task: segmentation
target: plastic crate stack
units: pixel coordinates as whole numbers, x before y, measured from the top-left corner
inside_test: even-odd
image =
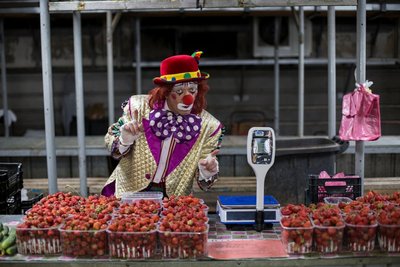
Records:
[[[361,196],[361,180],[360,176],[352,175],[347,175],[342,178],[320,178],[319,175],[313,174],[308,175],[308,188],[306,188],[305,193],[306,198],[305,201],[306,204],[314,203],[323,202],[325,197],[347,197],[353,200]]]
[[[21,214],[21,190],[23,187],[23,178],[22,163],[0,163],[0,214]]]

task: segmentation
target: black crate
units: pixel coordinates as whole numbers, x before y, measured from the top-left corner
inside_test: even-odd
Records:
[[[4,202],[13,195],[19,190],[23,188],[23,178],[22,163],[0,163],[0,202]]]
[[[306,204],[322,202],[325,197],[348,197],[354,200],[357,197],[361,196],[361,177],[353,175],[348,175],[343,178],[319,178],[319,174],[318,176],[313,174],[308,176],[308,187],[306,190],[306,198],[305,202]]]
[[[21,214],[21,190],[18,190],[18,191],[8,197],[8,199],[2,202],[0,202],[0,214]]]
[[[266,195],[272,195],[277,199],[280,204],[301,203],[306,199],[305,190],[308,187],[307,178],[309,174],[320,173],[321,169],[329,173],[333,173],[337,154],[343,150],[343,144],[340,144],[335,140],[319,137],[309,137],[305,138],[293,137],[276,140],[276,154],[275,163],[267,173],[264,189]],[[243,172],[241,169],[239,172]]]
[[[24,215],[26,211],[33,207],[33,205],[37,203],[40,199],[42,199],[44,194],[43,193],[41,190],[33,189],[28,189],[27,191],[27,195],[28,199],[26,200],[22,200],[21,203],[21,211]]]

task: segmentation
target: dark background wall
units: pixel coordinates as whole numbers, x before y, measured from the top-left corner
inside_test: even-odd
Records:
[[[207,109],[225,124],[228,134],[244,134],[248,126],[263,122],[270,126],[274,124],[274,68],[273,64],[261,65],[248,65],[232,64],[232,60],[273,59],[273,53],[257,56],[255,42],[262,47],[272,43],[274,15],[283,15],[283,25],[292,25],[288,18],[291,13],[277,14],[258,14],[261,18],[258,25],[257,40],[253,40],[254,28],[254,14],[224,16],[217,14],[204,17],[177,14],[173,16],[141,16],[141,58],[144,63],[154,62],[158,63],[167,56],[180,53],[190,54],[197,49],[204,51],[200,66],[201,70],[211,74]],[[39,16],[9,16],[4,18],[6,53],[8,97],[8,106],[17,116],[17,121],[13,124],[11,133],[18,136],[44,134],[44,123]],[[375,82],[371,89],[381,97],[382,135],[400,135],[400,71],[398,67],[399,49],[399,20],[397,14],[388,13],[369,14],[367,21],[367,79]],[[104,135],[108,127],[105,14],[82,14],[83,76],[87,135]],[[54,14],[51,18],[51,34],[55,123],[56,135],[73,135],[77,132],[74,117],[75,112],[72,15]],[[132,94],[136,94],[135,52],[135,17],[124,12],[114,32],[115,119],[121,114],[120,104]],[[355,81],[354,76],[356,49],[355,13],[338,13],[336,19],[337,93],[336,124],[338,130],[341,118],[341,101],[344,94],[353,90]],[[305,64],[305,92],[304,135],[327,135],[328,127],[327,64]],[[280,65],[280,135],[297,135],[298,97],[298,67],[295,63]],[[306,60],[311,63],[327,58],[326,18],[324,13],[306,13],[308,31],[306,49]],[[366,160],[374,163],[366,166],[366,177],[398,175],[398,154],[381,156],[369,155]],[[26,177],[46,177],[46,158],[14,158],[7,160],[24,162]],[[251,171],[241,156],[229,156],[220,160],[226,164],[221,175],[251,175]],[[57,163],[59,177],[78,177],[78,163],[76,158],[60,157]],[[92,157],[88,161],[88,176],[108,176],[108,158]],[[160,74],[157,67],[143,67],[141,92],[146,93],[153,88],[152,79]],[[338,169],[350,172],[355,164],[349,154],[338,157]],[[288,44],[289,28],[280,33],[282,47]],[[208,64],[217,60],[229,60],[228,64],[221,66]],[[0,121],[0,134],[3,135],[3,125]],[[297,59],[295,55],[284,59]]]
[[[267,59],[272,56],[254,57],[253,16],[210,16],[206,17],[175,16],[171,17],[141,17],[142,62],[159,62],[165,57],[178,53],[190,54],[197,49],[204,50],[202,62],[209,60]],[[5,32],[8,96],[9,108],[16,113],[18,120],[13,126],[13,135],[24,135],[29,129],[44,130],[43,101],[41,68],[39,19],[35,17],[14,18],[4,18]],[[211,73],[210,85],[211,89],[208,96],[208,109],[226,125],[228,134],[237,132],[232,124],[248,120],[263,120],[273,126],[274,113],[274,74],[273,65],[248,66],[244,65],[220,66],[200,66],[201,70]],[[372,90],[381,96],[382,131],[384,135],[400,134],[400,78],[398,65],[384,63],[389,60],[398,58],[398,19],[387,16],[369,18],[367,22],[367,62],[379,62],[379,65],[368,65],[366,78],[374,82]],[[105,14],[83,14],[82,19],[83,72],[86,112],[89,119],[99,119],[107,117],[107,94]],[[64,114],[74,114],[73,32],[71,15],[51,15],[51,34],[55,122],[57,135],[73,134],[74,127]],[[136,94],[135,69],[132,65],[135,61],[134,50],[134,17],[124,13],[114,32],[115,102],[115,117],[120,115],[120,104],[132,94]],[[327,134],[327,64],[305,65],[305,135]],[[342,17],[338,14],[336,30],[337,59],[346,59],[347,64],[337,64],[337,126],[340,122],[342,95],[354,89],[354,67],[356,51],[355,15]],[[281,65],[280,76],[280,135],[297,135],[297,129],[298,73],[297,64]],[[306,60],[325,59],[327,54],[326,31],[326,17],[306,14],[307,21],[312,25],[311,43],[306,45]],[[259,43],[270,43],[273,32],[273,17],[264,17],[259,24]],[[145,67],[142,71],[142,92],[146,93],[153,87],[152,80],[158,73],[158,67]],[[102,134],[98,123],[108,123],[105,119],[96,123],[87,134]],[[284,45],[288,33],[282,31],[281,36]],[[88,121],[89,127],[93,121]]]

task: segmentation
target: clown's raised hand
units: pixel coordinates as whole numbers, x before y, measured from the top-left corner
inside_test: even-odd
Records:
[[[135,140],[139,138],[143,131],[143,127],[138,121],[138,112],[139,111],[135,110],[133,112],[133,116],[132,120],[124,124],[120,127],[120,135],[119,140],[121,145],[125,147],[128,147],[133,144]]]
[[[199,170],[200,175],[199,180],[206,180],[206,181],[210,179],[219,172],[219,164],[217,159],[216,156],[219,152],[219,150],[215,150],[209,154],[208,155],[205,159],[201,159],[198,164]]]

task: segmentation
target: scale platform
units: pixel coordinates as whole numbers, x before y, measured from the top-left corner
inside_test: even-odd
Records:
[[[221,222],[225,224],[255,224],[256,208],[256,196],[250,195],[251,196],[244,195],[246,196],[218,196],[217,205],[216,210],[219,215]],[[264,198],[264,223],[279,223],[281,216],[280,209],[280,205],[276,199],[270,195],[266,195]]]

